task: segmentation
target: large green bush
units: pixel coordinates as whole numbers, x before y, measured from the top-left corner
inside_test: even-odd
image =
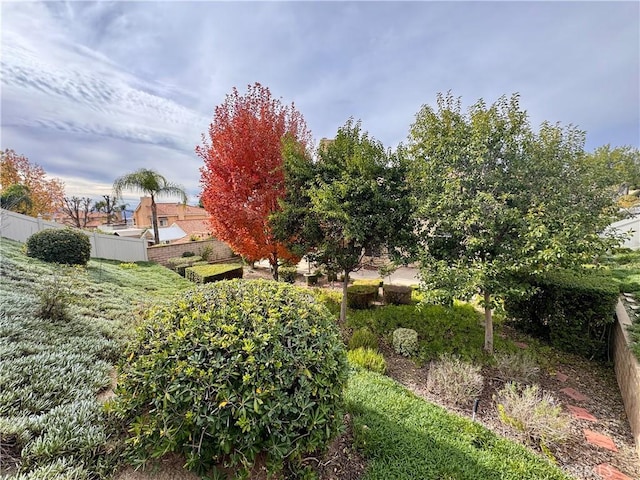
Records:
[[[91,246],[88,236],[81,231],[69,228],[62,229],[45,229],[32,235],[26,241],[27,255],[47,262],[51,262],[74,265],[86,265],[90,258]]]
[[[607,355],[609,333],[614,321],[614,311],[619,293],[618,286],[612,281],[611,277],[595,271],[580,272],[566,271],[554,271],[543,275],[531,276],[524,280],[533,287],[533,293],[528,296],[509,296],[505,298],[505,309],[513,324],[519,329],[550,341],[555,347],[587,357],[603,358]]]
[[[250,281],[230,280],[201,286],[189,291],[173,303],[150,313],[130,345],[120,366],[117,403],[112,406],[128,423],[131,461],[140,462],[170,451],[186,454],[188,468],[203,472],[222,462],[241,469],[249,467],[259,452],[266,452],[268,466],[279,468],[285,460],[295,460],[305,453],[324,447],[337,432],[342,422],[342,394],[347,374],[346,354],[337,326],[329,312],[306,291],[286,284],[261,280]]]

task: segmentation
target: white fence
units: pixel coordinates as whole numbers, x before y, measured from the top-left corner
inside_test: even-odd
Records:
[[[621,247],[631,248],[635,250],[640,249],[640,215],[636,215],[636,216],[619,221],[614,223],[609,226],[610,229],[613,229],[623,233],[632,232],[631,236]]]
[[[147,243],[145,239],[130,238],[101,234],[93,232],[85,232],[89,238],[91,245],[91,257],[123,261],[124,262],[147,261]],[[33,234],[41,230],[49,228],[68,228],[64,225],[0,209],[0,236],[6,238],[20,242],[24,242]]]

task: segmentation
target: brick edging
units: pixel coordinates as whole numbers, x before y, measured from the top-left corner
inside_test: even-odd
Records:
[[[621,299],[619,299],[616,308],[616,321],[613,333],[612,344],[615,373],[622,397],[625,409],[635,442],[636,452],[640,459],[640,364],[635,356],[629,347],[630,340],[627,330],[627,326],[632,324]]]

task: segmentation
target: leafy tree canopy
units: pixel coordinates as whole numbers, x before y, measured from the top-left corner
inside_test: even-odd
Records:
[[[387,248],[390,254],[399,259],[406,251],[412,231],[409,191],[405,181],[405,169],[398,156],[386,150],[381,143],[362,131],[361,124],[350,119],[338,130],[336,138],[321,145],[316,163],[307,154],[290,143],[285,144],[286,159],[285,163],[287,195],[281,203],[282,211],[273,215],[271,221],[280,238],[290,238],[294,249],[300,253],[309,253],[314,261],[333,270],[344,272],[343,300],[341,319],[346,317],[346,289],[349,273],[360,268],[365,252]]]
[[[423,106],[411,128],[406,153],[411,166],[410,178],[417,205],[416,215],[424,254],[422,262],[423,277],[430,288],[443,288],[452,295],[467,296],[480,292],[484,296],[486,328],[485,349],[491,351],[493,347],[491,307],[493,298],[514,287],[512,274],[526,272],[540,272],[559,267],[575,267],[591,261],[596,254],[609,247],[612,241],[599,235],[616,216],[611,194],[592,181],[593,170],[585,159],[583,131],[544,122],[536,133],[529,124],[527,113],[520,108],[518,95],[503,97],[489,107],[482,99],[463,113],[460,100],[449,93],[438,95],[436,107]]]
[[[62,181],[56,178],[47,178],[46,173],[42,167],[32,162],[26,157],[12,150],[8,149],[0,153],[0,183],[1,195],[5,197],[18,193],[18,189],[25,188],[22,193],[28,192],[29,202],[24,196],[20,206],[21,213],[31,216],[43,215],[47,217],[53,214],[62,206],[64,195],[64,185]],[[13,187],[12,193],[6,191],[16,184],[22,187]]]
[[[311,136],[302,116],[293,105],[284,105],[280,99],[273,98],[268,88],[256,83],[243,96],[235,87],[222,104],[215,108],[214,116],[207,135],[202,137],[202,145],[196,147],[196,153],[205,161],[201,171],[202,194],[200,198],[204,207],[211,215],[210,224],[215,235],[230,245],[234,251],[251,261],[268,258],[273,268],[275,279],[278,275],[278,264],[280,259],[295,261],[300,259],[285,247],[283,242],[275,238],[268,221],[269,216],[279,209],[278,200],[285,196],[282,144],[284,137],[288,136],[304,150],[309,147]]]

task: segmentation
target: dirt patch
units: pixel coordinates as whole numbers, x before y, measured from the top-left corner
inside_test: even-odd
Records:
[[[541,371],[536,381],[542,389],[553,394],[569,415],[568,404],[585,408],[599,420],[595,423],[586,420],[572,419],[570,425],[570,434],[566,441],[552,447],[551,451],[559,467],[578,480],[602,480],[593,469],[598,465],[606,462],[632,478],[640,478],[640,465],[634,446],[634,442],[612,367],[571,355],[561,355],[562,363]],[[440,397],[426,390],[429,366],[420,367],[410,360],[396,354],[387,345],[380,345],[387,364],[387,374],[417,395],[433,403],[438,404],[455,413],[471,418],[473,402],[462,407],[444,403]],[[492,397],[504,385],[497,370],[486,366],[482,372],[485,379],[476,420],[499,435],[521,443],[523,442],[515,432],[500,422]],[[583,429],[590,429],[606,435],[613,439],[618,451],[614,452],[588,444],[585,439]],[[578,403],[560,391],[568,386],[588,396],[587,400]],[[545,456],[536,446],[526,445],[536,453]],[[558,378],[565,378],[560,373],[569,377],[563,382]]]

